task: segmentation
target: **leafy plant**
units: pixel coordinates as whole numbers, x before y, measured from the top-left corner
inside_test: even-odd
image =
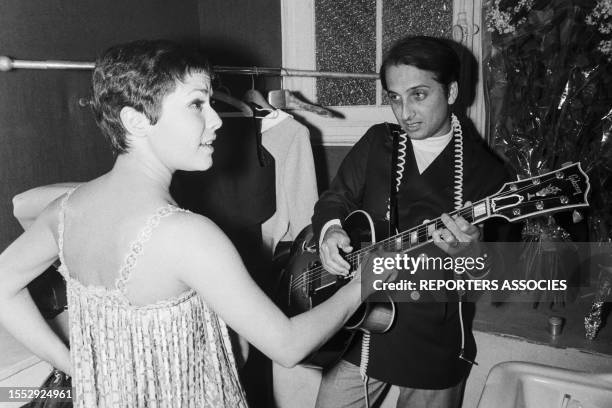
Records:
[[[485,83],[489,112],[489,138],[495,147],[515,168],[520,177],[528,177],[559,168],[565,162],[581,162],[583,169],[589,173],[592,188],[590,225],[593,229],[590,240],[605,241],[611,240],[612,212],[612,30],[612,0],[488,0],[485,5],[485,17],[490,48],[485,51]],[[565,268],[561,252],[555,248],[555,244],[570,240],[569,236],[551,217],[527,222],[523,230],[523,238],[527,243],[521,259],[525,261],[525,277],[532,279],[569,279],[570,272]],[[563,303],[567,301],[567,294],[545,293],[535,300],[539,302]]]
[[[489,0],[485,6],[486,23],[490,40],[490,51],[485,61],[485,78],[490,114],[489,128],[490,138],[497,150],[505,156],[521,176],[528,177],[560,167],[563,163],[579,161],[590,176],[594,189],[592,205],[596,211],[606,213],[606,218],[610,220],[609,209],[612,205],[611,183],[612,165],[612,18],[612,0]]]

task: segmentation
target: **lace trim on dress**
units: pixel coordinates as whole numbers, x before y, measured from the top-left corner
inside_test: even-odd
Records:
[[[151,238],[153,230],[159,225],[161,219],[179,211],[187,212],[188,211],[168,203],[167,205],[160,208],[149,218],[145,226],[140,232],[136,240],[131,244],[130,249],[120,268],[118,277],[115,284],[116,289],[126,296],[126,285],[129,280],[132,271],[136,264],[137,258],[142,254],[145,243]]]

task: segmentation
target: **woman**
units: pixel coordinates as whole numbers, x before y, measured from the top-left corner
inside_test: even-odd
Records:
[[[176,207],[168,189],[174,170],[205,170],[211,167],[215,132],[222,122],[211,106],[211,71],[205,59],[198,53],[165,41],[139,41],[110,48],[97,62],[93,77],[94,107],[97,122],[118,156],[111,171],[72,190],[50,204],[31,227],[0,255],[0,322],[21,342],[52,365],[73,376],[75,407],[110,406],[246,407],[224,322],[277,362],[289,367],[296,364],[340,327],[360,304],[360,273],[331,298],[308,313],[288,319],[253,282],[228,238],[208,219]],[[67,287],[70,322],[70,350],[46,324],[29,296],[26,285],[58,258]]]

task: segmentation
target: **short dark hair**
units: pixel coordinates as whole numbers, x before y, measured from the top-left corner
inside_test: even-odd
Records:
[[[387,90],[386,71],[389,66],[402,65],[408,65],[413,66],[419,69],[429,71],[434,73],[434,79],[443,85],[447,91],[451,82],[459,80],[460,72],[460,60],[457,54],[450,45],[450,41],[444,39],[426,36],[410,36],[402,39],[396,42],[386,54],[383,60],[380,71],[380,78],[383,89]]]
[[[118,154],[125,153],[129,148],[125,129],[121,121],[120,114],[122,108],[128,106],[146,115],[153,125],[160,117],[162,99],[176,88],[177,82],[182,81],[187,74],[203,72],[212,77],[212,71],[207,59],[198,49],[184,46],[165,40],[139,40],[132,42],[113,46],[107,50],[97,59],[92,77],[93,95],[93,108],[97,124],[109,141],[114,152]]]

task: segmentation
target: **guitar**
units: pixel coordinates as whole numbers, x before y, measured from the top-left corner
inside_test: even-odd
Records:
[[[589,180],[578,162],[536,177],[505,183],[495,194],[475,202],[469,207],[454,211],[448,215],[458,214],[474,225],[494,217],[500,217],[512,222],[534,216],[588,206]],[[293,243],[288,264],[281,278],[278,300],[282,309],[290,316],[307,311],[331,297],[340,288],[353,278],[330,274],[322,267],[312,230],[309,225],[301,232]],[[445,226],[439,218],[378,241],[372,218],[364,211],[359,210],[349,214],[342,226],[348,234],[354,251],[344,257],[354,271],[365,255],[379,249],[396,252],[407,252],[418,248],[432,241],[431,232]],[[375,333],[383,333],[391,327],[395,318],[395,305],[389,298],[389,302],[364,302],[341,330],[319,349],[306,358],[301,364],[319,367],[326,367],[334,363],[344,354],[357,330]]]

